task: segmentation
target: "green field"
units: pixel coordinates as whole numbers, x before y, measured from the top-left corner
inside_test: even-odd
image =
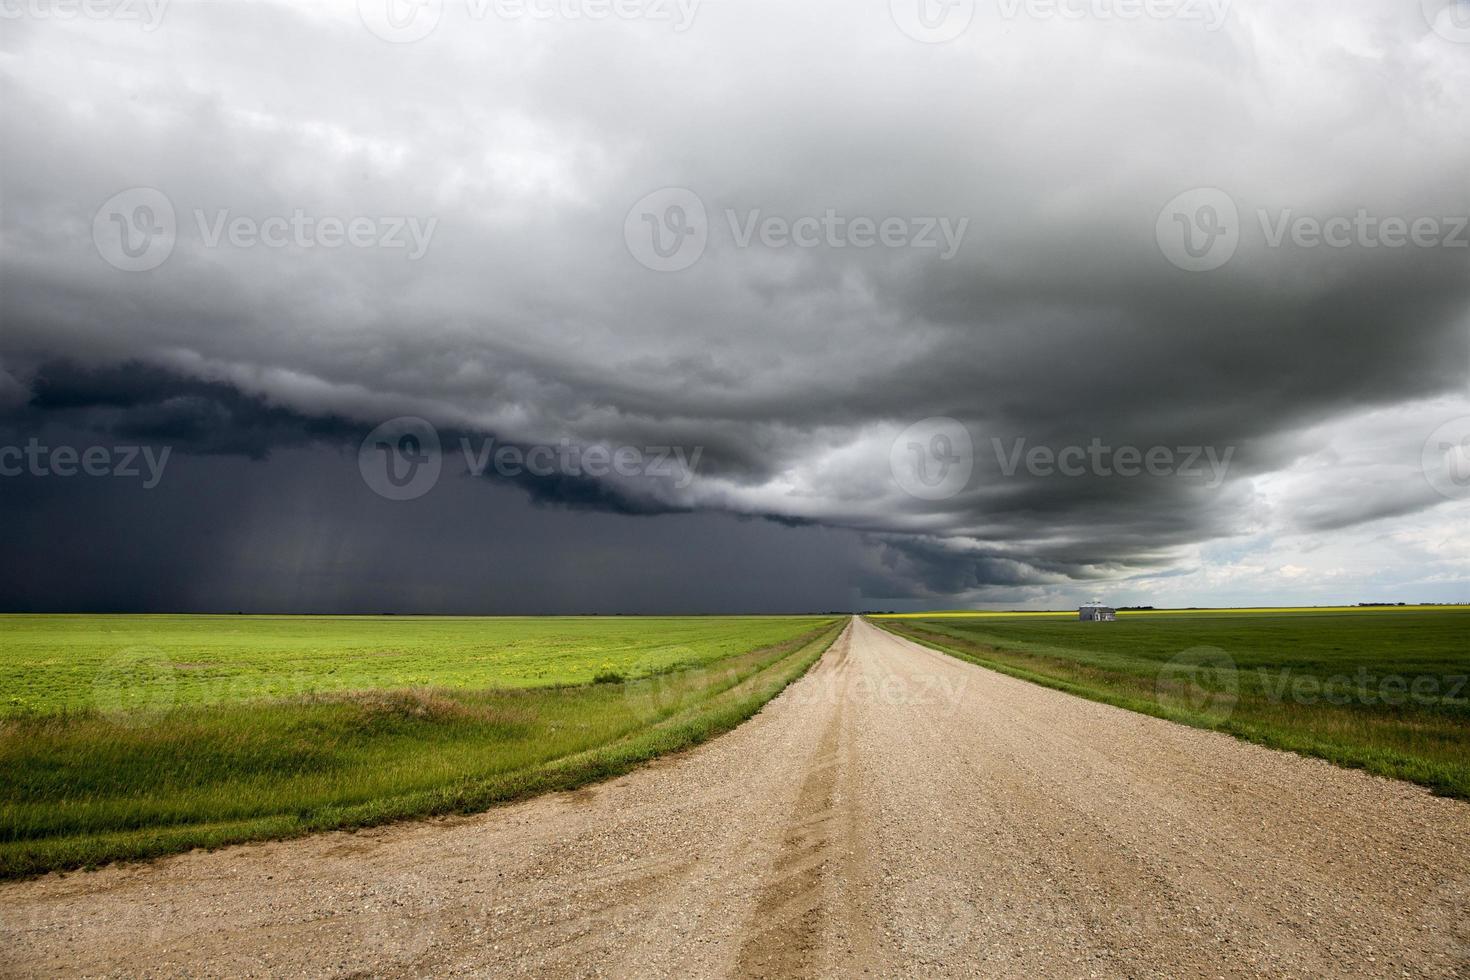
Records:
[[[584,684],[605,673],[634,678],[710,661],[790,638],[823,622],[817,618],[759,617],[608,618],[604,617],[489,618],[392,617],[0,615],[0,714],[90,709],[114,700],[142,702],[151,697],[183,704],[216,704],[283,697],[316,692],[427,686],[470,690]]]
[[[876,625],[975,663],[1082,696],[1390,776],[1415,781],[1448,796],[1470,797],[1470,608],[1156,612],[1121,615],[1116,623],[1084,623],[1071,616],[872,616]]]
[[[843,620],[833,618],[552,618],[538,619],[186,616],[2,616],[0,631],[0,876],[10,876],[428,814],[468,812],[546,789],[566,788],[617,773],[661,753],[687,747],[741,722],[808,668],[839,633]]]

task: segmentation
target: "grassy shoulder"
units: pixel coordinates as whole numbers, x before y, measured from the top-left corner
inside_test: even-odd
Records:
[[[741,723],[808,669],[841,633],[843,621],[829,619],[785,641],[635,679],[535,689],[408,688],[326,693],[270,701],[178,706],[162,712],[105,713],[96,711],[16,715],[0,723],[0,876],[11,877],[325,830],[366,826],[409,817],[473,812],[540,792],[568,788],[619,774],[655,756],[692,746]]]
[[[1116,623],[1086,623],[1056,618],[873,617],[876,625],[951,655],[1012,676],[1113,705],[1424,785],[1442,795],[1470,798],[1470,609],[1428,609],[1377,613],[1312,611],[1124,617]]]

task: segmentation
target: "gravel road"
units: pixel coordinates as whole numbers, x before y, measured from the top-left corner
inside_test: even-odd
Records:
[[[612,782],[464,817],[230,849],[0,886],[0,972],[9,975],[387,975],[763,977],[803,976],[1470,976],[1470,807],[1420,789],[1075,698],[964,664],[855,621],[816,667],[746,725],[696,750],[662,760]]]

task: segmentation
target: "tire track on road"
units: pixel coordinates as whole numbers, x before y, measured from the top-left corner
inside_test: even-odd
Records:
[[[858,699],[853,686],[859,671],[852,659],[850,632],[830,654],[830,667],[805,694],[822,699],[822,710],[830,711],[822,734],[811,756],[794,809],[782,833],[781,848],[763,884],[753,918],[741,946],[735,977],[766,978],[843,974],[874,967],[879,957],[869,926],[860,918],[864,903],[853,891],[870,877],[864,865],[865,844],[859,840],[862,804],[853,779],[860,767],[847,715]]]

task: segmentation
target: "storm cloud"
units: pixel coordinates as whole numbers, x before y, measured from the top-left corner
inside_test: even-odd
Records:
[[[596,4],[427,3],[419,21],[384,18],[395,1],[173,3],[88,17],[17,3],[1,29],[0,419],[5,444],[170,446],[173,468],[158,489],[23,473],[1,479],[11,560],[0,602],[10,608],[253,608],[537,612],[1055,605],[1098,594],[1148,604],[1470,598],[1469,493],[1426,479],[1426,441],[1470,414],[1470,36],[1457,3],[1158,4],[1164,15],[1125,16],[1129,4],[988,2],[937,7],[962,21],[914,20],[919,3],[635,3],[602,17]],[[439,437],[444,477],[415,499],[383,500],[358,472],[364,437],[401,416],[425,420]],[[493,441],[524,463],[532,447],[638,451],[640,465],[472,472],[460,447]],[[908,466],[961,467],[964,480],[931,493]],[[86,569],[37,584],[25,566],[48,560]],[[649,457],[678,447],[692,471],[655,472]]]

